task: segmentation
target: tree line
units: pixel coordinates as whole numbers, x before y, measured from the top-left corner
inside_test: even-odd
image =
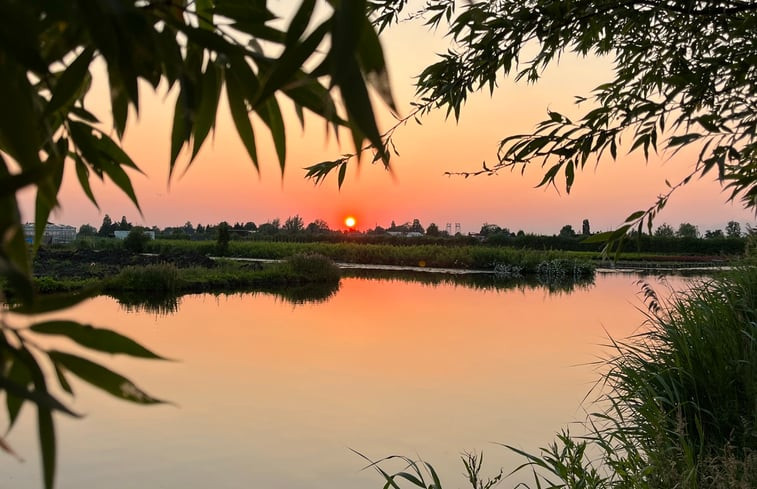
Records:
[[[106,214],[99,229],[86,223],[79,230],[79,237],[113,237],[116,231],[140,231],[127,235],[128,247],[137,251],[143,251],[147,238],[142,236],[142,231],[152,231],[156,239],[176,240],[217,241],[223,249],[232,240],[260,240],[306,242],[353,242],[402,245],[431,244],[446,246],[473,245],[507,246],[530,249],[555,249],[577,251],[600,251],[603,245],[586,241],[593,233],[588,219],[583,220],[580,233],[574,230],[572,225],[566,224],[554,235],[532,233],[521,230],[515,232],[495,224],[484,223],[478,233],[452,234],[431,223],[425,228],[418,218],[398,225],[394,220],[386,227],[378,225],[365,231],[349,230],[333,230],[323,219],[316,219],[306,225],[301,216],[295,215],[283,220],[276,218],[260,224],[250,221],[231,224],[225,221],[214,224],[193,224],[189,221],[179,226],[145,228],[131,223],[124,216],[117,222]],[[743,253],[750,227],[745,234],[738,221],[729,221],[723,229],[708,230],[701,234],[697,225],[685,222],[676,228],[666,223],[661,224],[650,234],[632,234],[632,238],[623,244],[623,251],[633,252],[690,253],[713,255]]]

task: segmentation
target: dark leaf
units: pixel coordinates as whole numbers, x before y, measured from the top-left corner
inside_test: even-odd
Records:
[[[92,60],[94,48],[88,46],[62,74],[55,85],[52,96],[45,110],[47,114],[53,113],[62,108],[72,105],[84,92],[91,79],[89,75],[89,66]]]
[[[115,397],[128,401],[140,404],[156,404],[164,402],[149,395],[136,386],[133,382],[103,366],[81,357],[75,355],[53,350],[48,353],[52,360],[83,380]]]
[[[227,97],[231,113],[237,132],[245,147],[256,169],[259,169],[255,139],[244,98],[244,89],[240,86],[240,82],[235,76],[230,73],[228,77],[226,85]]]
[[[56,469],[56,441],[53,421],[51,411],[42,407],[38,407],[38,425],[40,446],[42,457],[43,474],[45,489],[53,489]]]

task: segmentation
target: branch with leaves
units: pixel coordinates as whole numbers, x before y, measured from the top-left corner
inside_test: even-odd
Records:
[[[88,296],[43,297],[37,293],[30,267],[51,212],[61,204],[58,197],[65,169],[72,167],[84,195],[97,207],[90,179],[110,180],[140,209],[130,175],[140,167],[119,145],[131,116],[140,113],[140,81],[155,90],[176,91],[168,159],[169,175],[175,173],[180,156],[187,150],[189,168],[215,126],[220,100],[224,91],[235,129],[255,169],[259,170],[256,117],[272,139],[281,172],[286,165],[286,130],[279,100],[289,100],[303,128],[306,109],[336,130],[347,128],[358,153],[366,141],[375,149],[377,160],[389,161],[368,94],[371,87],[391,109],[395,109],[378,34],[367,16],[367,0],[301,0],[283,28],[265,0],[76,0],[68,1],[31,0],[0,2],[0,92],[7,95],[0,98],[0,282],[4,291],[0,321],[0,387],[12,424],[24,402],[37,406],[45,487],[53,487],[55,468],[55,440],[52,411],[73,414],[50,392],[45,366],[54,370],[61,390],[72,393],[66,376],[70,373],[122,399],[145,404],[157,402],[124,377],[80,356],[39,347],[32,337],[52,334],[68,337],[88,350],[143,356],[145,350],[118,334],[63,320],[43,323],[24,329],[13,325],[15,315],[59,312]],[[94,64],[105,66],[113,128],[108,127],[86,104],[97,73]],[[36,190],[34,243],[30,248],[25,241],[18,198],[19,192],[29,188]],[[0,448],[13,451],[2,438]]]
[[[611,57],[615,77],[594,89],[590,97],[578,96],[576,102],[590,107],[575,121],[553,110],[532,132],[506,137],[500,142],[497,161],[478,170],[451,173],[467,177],[540,164],[546,170],[539,186],[554,185],[562,176],[567,193],[572,189],[577,174],[592,157],[598,164],[607,153],[615,161],[625,152],[642,151],[646,159],[656,152],[672,155],[693,144],[700,151],[687,176],[649,208],[632,214],[613,236],[618,239],[631,229],[651,228],[653,219],[674,191],[692,179],[714,172],[732,200],[739,198],[746,208],[757,208],[757,57],[757,7],[751,2],[736,0],[705,0],[694,2],[679,0],[582,0],[576,1],[548,0],[479,2],[431,1],[413,11],[404,0],[374,0],[369,4],[376,24],[381,31],[398,22],[421,19],[429,28],[445,27],[452,46],[419,75],[416,92],[420,102],[429,110],[441,109],[458,119],[468,97],[477,91],[495,91],[499,77],[503,75],[538,83],[544,69],[565,55]],[[536,46],[536,52],[525,57],[528,47]]]

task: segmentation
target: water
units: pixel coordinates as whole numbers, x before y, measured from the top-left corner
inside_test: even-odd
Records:
[[[600,274],[592,286],[552,294],[545,288],[482,289],[445,283],[431,285],[409,281],[344,278],[338,292],[323,302],[296,304],[268,294],[184,296],[175,314],[127,311],[112,298],[98,297],[72,310],[65,317],[116,329],[176,362],[160,362],[87,354],[135,381],[148,392],[175,404],[147,407],[126,404],[77,381],[72,408],[87,415],[83,421],[56,415],[59,445],[58,489],[105,488],[282,488],[381,488],[381,480],[351,448],[375,459],[394,453],[423,458],[438,468],[446,487],[465,487],[459,455],[463,450],[485,450],[485,468],[511,470],[523,460],[493,442],[503,442],[531,451],[550,442],[558,429],[584,417],[581,402],[598,376],[593,362],[605,353],[607,334],[620,339],[637,331],[643,320],[635,274]],[[26,460],[24,464],[0,455],[0,488],[42,488],[34,411],[27,405],[7,440]],[[685,279],[668,277],[670,286],[681,289]],[[513,487],[521,478],[509,478],[502,487]],[[76,350],[62,341],[55,347]]]

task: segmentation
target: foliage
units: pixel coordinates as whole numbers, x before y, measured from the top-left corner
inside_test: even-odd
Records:
[[[150,238],[143,227],[138,226],[131,229],[125,239],[123,244],[126,249],[134,253],[140,253],[144,252],[146,243],[150,240]]]
[[[370,3],[375,24],[382,30],[407,17],[433,28],[445,28],[452,46],[419,74],[416,88],[419,99],[414,117],[439,108],[458,119],[469,96],[475,92],[495,89],[502,73],[532,83],[538,82],[544,70],[568,54],[611,58],[614,75],[586,96],[576,96],[577,103],[585,105],[581,116],[572,119],[556,111],[547,110],[547,117],[530,133],[507,136],[500,141],[497,163],[462,175],[494,174],[504,169],[524,171],[527,165],[538,164],[546,169],[539,186],[556,185],[562,174],[566,191],[570,192],[578,172],[608,154],[615,161],[624,150],[643,152],[645,158],[658,151],[674,154],[690,145],[698,153],[688,174],[678,183],[665,182],[667,189],[650,208],[631,213],[620,228],[597,237],[615,247],[631,229],[652,231],[653,219],[664,207],[672,193],[696,176],[714,173],[733,199],[740,198],[746,207],[757,207],[757,76],[755,50],[757,46],[757,3],[740,0],[668,1],[556,0],[458,2],[454,0],[432,0],[417,8],[405,0],[375,0]]]
[[[566,224],[560,229],[559,236],[564,237],[571,237],[576,236],[576,232],[575,231],[570,224]]]
[[[190,165],[214,128],[221,95],[223,91],[237,132],[254,166],[258,167],[256,132],[249,117],[255,113],[271,136],[282,172],[286,161],[286,132],[278,98],[290,100],[302,125],[306,109],[335,129],[347,128],[357,149],[367,140],[375,149],[376,159],[388,163],[376,123],[367,85],[393,108],[382,50],[376,33],[366,16],[366,0],[324,2],[326,9],[316,16],[317,0],[302,0],[284,28],[278,23],[266,0],[76,0],[63,2],[14,0],[0,3],[0,93],[0,145],[0,277],[12,291],[20,312],[56,312],[85,299],[87,295],[65,295],[54,299],[37,297],[31,277],[31,255],[25,243],[18,203],[18,192],[28,188],[36,189],[34,250],[38,247],[50,213],[59,205],[58,194],[67,165],[74,172],[85,196],[97,206],[89,179],[110,180],[139,207],[129,175],[140,169],[111,136],[122,138],[130,118],[140,112],[140,85],[176,93],[170,144],[169,175],[174,174],[180,153],[187,147]],[[38,407],[45,488],[53,487],[55,470],[55,439],[51,412],[63,406],[49,396],[41,355],[30,354],[27,339],[3,317],[0,326],[0,354],[12,370],[3,369],[0,378],[12,420],[17,406],[27,400]],[[100,366],[61,353],[46,356],[54,366],[65,367],[86,380],[117,378]],[[106,127],[85,103],[100,72],[109,90],[113,129]],[[99,234],[111,235],[114,223],[107,215]],[[69,322],[56,325],[58,334],[69,334]],[[124,218],[117,228],[128,230]]]
[[[226,255],[228,252],[230,237],[229,225],[225,220],[218,225],[217,232],[217,237],[216,241],[217,247],[217,253],[221,255]]]
[[[655,229],[654,234],[655,237],[670,238],[675,237],[675,232],[672,227],[668,223],[663,223]]]
[[[690,223],[681,223],[677,231],[676,232],[676,236],[680,238],[697,238],[699,235],[698,227]]]
[[[739,223],[735,221],[729,221],[726,225],[726,236],[730,238],[737,238],[741,237],[741,227]]]
[[[155,264],[143,266],[130,266],[123,269],[114,277],[108,280],[106,290],[115,290],[147,293],[151,293],[159,295],[174,294],[178,290],[179,275],[179,271],[176,266],[169,264]]]
[[[533,274],[541,262],[561,258],[588,261],[593,254],[588,254],[550,250],[534,250],[505,247],[473,246],[451,246],[429,245],[399,246],[379,244],[367,244],[352,242],[339,243],[317,242],[304,243],[294,242],[244,241],[231,241],[228,255],[236,257],[267,259],[282,259],[298,254],[316,253],[339,262],[366,264],[493,270],[497,264],[508,264],[520,266],[525,274]],[[151,252],[167,255],[174,253],[212,253],[212,244],[207,242],[171,241],[151,241],[148,248]]]
[[[92,226],[88,224],[83,224],[80,228],[78,232],[78,236],[95,236],[97,233],[97,229]]]
[[[304,224],[303,219],[298,215],[287,218],[283,226],[282,231],[290,233],[301,233],[304,229]]]

